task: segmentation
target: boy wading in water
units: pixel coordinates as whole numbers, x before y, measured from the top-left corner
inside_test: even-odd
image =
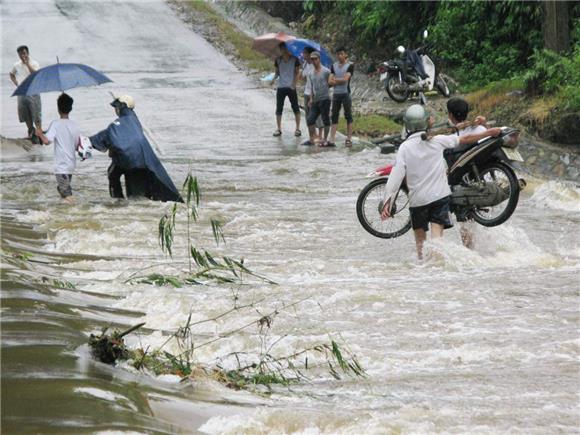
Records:
[[[409,136],[401,145],[396,156],[396,163],[390,175],[385,190],[385,199],[381,217],[384,220],[390,217],[393,202],[404,178],[409,188],[409,201],[411,218],[415,239],[418,258],[423,259],[423,245],[430,225],[433,239],[443,237],[443,230],[452,227],[449,212],[451,190],[447,180],[447,166],[443,156],[443,150],[474,142],[489,136],[496,137],[501,133],[501,129],[493,128],[480,133],[461,136],[449,135],[437,135],[428,140],[421,140],[421,134],[433,125],[433,120],[421,105],[413,105],[405,112],[404,123]]]
[[[80,132],[77,123],[69,118],[69,113],[72,111],[73,99],[68,95],[64,93],[57,98],[57,106],[60,118],[52,122],[46,134],[42,132],[41,128],[37,128],[36,133],[43,144],[47,145],[53,142],[54,146],[55,174],[57,183],[57,190],[65,202],[69,203],[73,203],[71,183],[72,177],[76,164],[76,147],[80,140]]]

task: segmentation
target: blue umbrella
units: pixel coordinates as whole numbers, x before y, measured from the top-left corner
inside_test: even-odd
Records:
[[[40,69],[31,74],[17,87],[12,96],[36,95],[41,93],[55,91],[64,91],[72,88],[92,86],[112,81],[102,73],[86,65],[80,64],[62,63],[58,63]]]
[[[319,52],[321,56],[321,62],[325,67],[330,68],[333,62],[327,51],[323,48],[316,42],[310,40],[297,38],[285,42],[289,52],[294,56],[302,60],[304,59],[302,55],[304,48],[309,47]]]

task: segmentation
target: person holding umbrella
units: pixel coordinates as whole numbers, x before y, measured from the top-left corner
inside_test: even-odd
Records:
[[[296,137],[301,136],[300,123],[300,111],[296,89],[296,86],[299,75],[300,63],[298,59],[290,54],[284,42],[280,42],[279,47],[281,55],[276,59],[274,64],[275,68],[275,74],[272,83],[279,77],[279,79],[276,96],[276,116],[277,128],[272,136],[277,137],[282,135],[281,124],[284,102],[287,96],[290,101],[291,106],[295,116],[296,127],[295,134]]]
[[[19,95],[17,103],[18,109],[18,115],[20,123],[25,122],[27,127],[27,137],[33,141],[33,143],[38,143],[36,136],[34,134],[36,128],[42,130],[41,113],[41,99],[39,94],[33,95]],[[17,48],[17,52],[20,60],[15,63],[9,74],[10,79],[17,87],[31,74],[37,71],[40,67],[38,62],[30,58],[29,54],[29,50],[27,46],[23,45]]]

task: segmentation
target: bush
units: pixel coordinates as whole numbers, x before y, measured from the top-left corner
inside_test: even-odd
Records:
[[[532,63],[529,70],[522,75],[526,88],[528,94],[536,96],[556,96],[562,108],[576,110],[580,110],[580,45],[577,45],[573,53],[569,56],[563,56],[549,50],[539,50],[535,51],[531,58]]]

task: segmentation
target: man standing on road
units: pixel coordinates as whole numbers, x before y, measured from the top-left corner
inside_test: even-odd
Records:
[[[334,146],[341,105],[344,109],[344,114],[347,124],[347,138],[345,141],[345,146],[348,147],[352,146],[353,119],[352,116],[352,106],[350,92],[350,81],[354,71],[354,65],[347,61],[347,53],[345,47],[341,47],[336,50],[338,61],[333,64],[331,68],[330,85],[335,87],[332,102],[332,124],[329,144]]]
[[[310,57],[311,53],[315,51],[312,47],[306,47],[303,51],[303,55],[304,61],[302,65],[301,73],[301,77],[304,82],[305,80],[304,91],[304,106],[305,116],[307,120],[309,112],[312,88],[310,81],[310,74],[314,71],[314,66]],[[319,116],[316,121],[316,127],[318,130],[318,137],[322,140],[323,134],[323,125],[321,117]]]
[[[311,89],[311,96],[309,112],[307,122],[309,133],[309,139],[301,145],[314,145],[316,133],[315,133],[317,117],[321,116],[324,126],[324,137],[319,144],[319,146],[326,146],[330,145],[326,141],[329,133],[330,121],[329,113],[330,109],[330,102],[329,85],[330,71],[321,64],[319,52],[315,51],[311,53],[310,57],[314,66],[314,70],[310,73],[309,78]]]
[[[298,59],[290,54],[284,42],[279,45],[281,56],[275,60],[275,74],[272,83],[279,77],[279,79],[276,96],[276,115],[277,129],[272,135],[278,137],[282,135],[281,124],[284,102],[287,96],[290,101],[291,106],[295,116],[296,127],[295,134],[296,137],[301,136],[300,125],[300,111],[296,89],[296,85],[300,72],[300,63]]]
[[[41,115],[41,100],[40,95],[24,96],[17,97],[19,123],[25,122],[27,127],[27,137],[35,143],[40,143],[37,137],[34,133],[36,128],[42,130]],[[17,52],[20,60],[15,63],[9,74],[11,80],[15,86],[19,86],[28,76],[39,69],[39,63],[30,58],[29,54],[29,50],[27,46],[22,45],[17,48]]]

